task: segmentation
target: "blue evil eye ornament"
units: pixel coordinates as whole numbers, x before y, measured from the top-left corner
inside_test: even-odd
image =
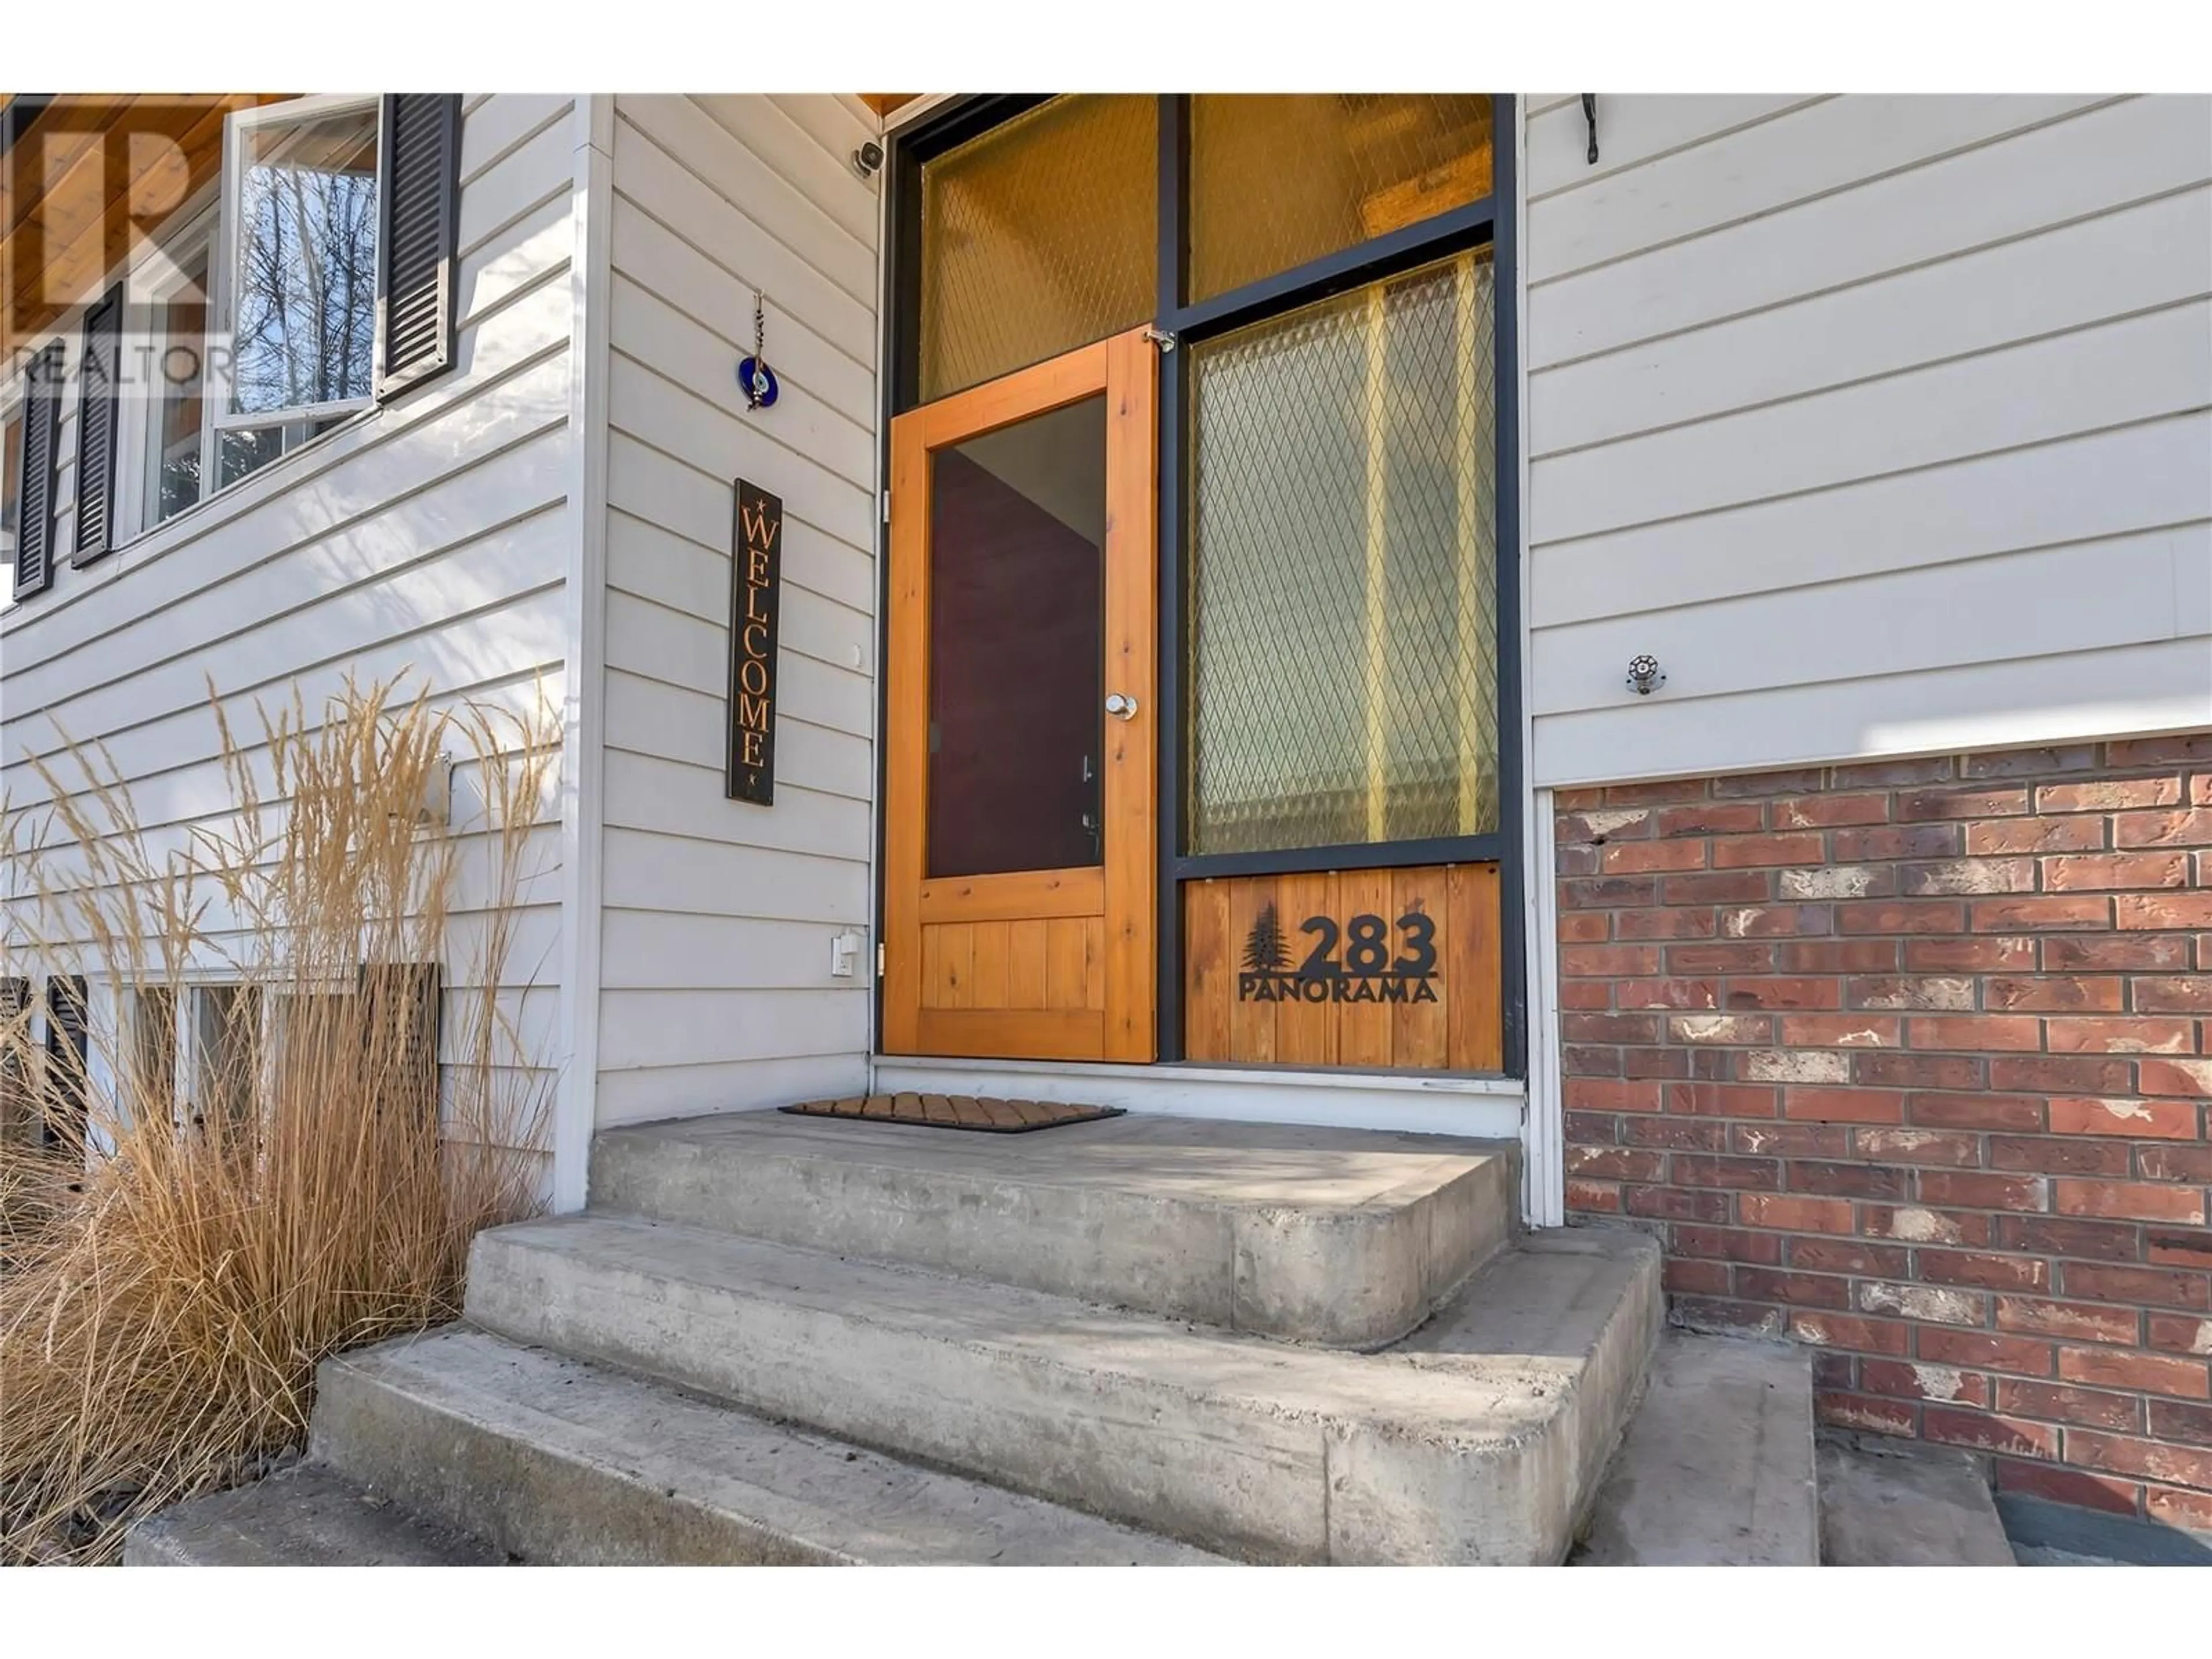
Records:
[[[780,389],[775,374],[759,356],[756,355],[744,357],[738,367],[738,381],[745,396],[749,408],[758,409],[772,406],[776,402]]]

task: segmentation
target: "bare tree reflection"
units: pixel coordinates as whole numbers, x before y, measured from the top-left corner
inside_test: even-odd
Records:
[[[296,128],[272,128],[253,137],[241,180],[233,407],[239,413],[289,410],[366,398],[372,387],[376,269],[376,114],[368,109]]]

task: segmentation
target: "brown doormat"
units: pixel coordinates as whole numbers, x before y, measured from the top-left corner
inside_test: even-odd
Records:
[[[899,1093],[806,1102],[779,1109],[789,1114],[896,1122],[1002,1133],[1017,1133],[1121,1115],[1124,1109],[976,1097]]]

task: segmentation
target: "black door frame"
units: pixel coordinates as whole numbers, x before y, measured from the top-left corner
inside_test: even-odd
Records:
[[[1494,94],[1492,193],[1475,202],[1199,302],[1188,301],[1189,95],[1160,94],[1158,104],[1158,233],[1154,325],[1172,339],[1161,356],[1159,391],[1158,914],[1158,1055],[1162,1063],[1182,1059],[1182,883],[1206,877],[1483,861],[1499,865],[1504,1073],[1527,1077],[1527,970],[1523,903],[1529,852],[1523,843],[1517,292],[1517,102],[1511,94]],[[1188,740],[1182,680],[1187,651],[1188,500],[1185,461],[1188,345],[1486,243],[1492,249],[1500,829],[1487,835],[1195,857],[1183,852],[1183,781]],[[1047,100],[1054,94],[957,94],[886,138],[879,476],[888,480],[890,418],[919,402],[921,165]],[[878,526],[878,732],[887,713],[888,564]],[[882,939],[881,861],[884,836],[884,755],[877,744],[875,937]],[[874,998],[871,1042],[881,1051],[881,994]]]

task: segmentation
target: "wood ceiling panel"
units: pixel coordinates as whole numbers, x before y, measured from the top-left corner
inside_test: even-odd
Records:
[[[18,342],[47,330],[72,307],[89,301],[142,240],[216,177],[220,167],[223,118],[233,109],[283,100],[294,94],[58,94],[38,111],[9,148],[0,177],[0,354],[12,354]],[[21,94],[0,94],[0,106]]]

